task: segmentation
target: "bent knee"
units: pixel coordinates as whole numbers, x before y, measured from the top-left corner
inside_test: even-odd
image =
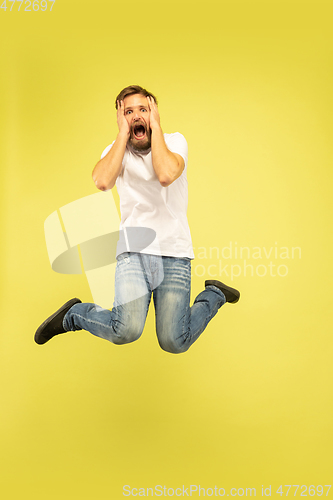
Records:
[[[142,330],[136,329],[129,329],[123,328],[119,331],[117,331],[117,334],[113,336],[112,341],[113,343],[118,345],[131,343],[139,339],[142,333]]]
[[[112,342],[118,345],[131,343],[139,339],[142,333],[143,329],[143,325],[133,322],[129,322],[126,324],[119,323],[114,329],[115,333],[112,337]]]
[[[185,343],[180,343],[177,339],[161,337],[158,337],[158,341],[161,348],[163,350],[170,353],[174,354],[178,354],[186,352],[189,348],[190,347],[183,344]]]

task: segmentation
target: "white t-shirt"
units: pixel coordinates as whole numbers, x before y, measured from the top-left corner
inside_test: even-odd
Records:
[[[184,136],[177,132],[172,134],[164,134],[164,139],[169,150],[182,156],[185,164],[183,172],[173,183],[166,187],[162,186],[157,177],[152,164],[151,151],[144,153],[135,153],[127,146],[122,163],[122,169],[116,181],[116,185],[120,199],[121,220],[120,229],[125,229],[125,238],[120,238],[117,249],[117,256],[124,251],[141,251],[141,253],[166,256],[194,258],[192,243],[187,218],[188,193],[187,176],[188,147]],[[142,237],[139,245],[133,244],[133,240],[138,241],[137,234],[144,234],[145,245],[142,245]],[[113,143],[102,152],[101,159],[110,151]],[[148,233],[142,228],[148,228]],[[137,228],[129,230],[125,228]]]

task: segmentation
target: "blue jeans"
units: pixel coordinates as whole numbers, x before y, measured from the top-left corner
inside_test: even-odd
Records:
[[[191,308],[190,305],[191,271],[191,260],[187,258],[164,257],[138,253],[131,253],[125,252],[118,256],[115,277],[115,298],[112,310],[104,309],[92,303],[85,303],[75,304],[66,314],[63,321],[63,325],[66,331],[84,329],[99,337],[110,341],[115,344],[125,344],[137,340],[141,335],[145,324],[152,293],[155,309],[157,338],[160,346],[163,350],[172,353],[181,353],[186,351],[199,337],[218,310],[226,301],[224,294],[217,287],[209,286],[197,296]]]

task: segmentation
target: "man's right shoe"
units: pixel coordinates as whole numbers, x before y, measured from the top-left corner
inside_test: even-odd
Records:
[[[237,290],[228,286],[221,282],[216,280],[206,280],[205,282],[205,286],[213,285],[222,291],[226,298],[226,301],[230,303],[237,303],[240,297],[240,292]]]
[[[65,315],[74,304],[81,303],[81,299],[73,298],[67,302],[41,324],[37,330],[35,334],[34,339],[37,344],[41,345],[45,343],[58,334],[65,333],[66,330],[63,327],[63,320]]]

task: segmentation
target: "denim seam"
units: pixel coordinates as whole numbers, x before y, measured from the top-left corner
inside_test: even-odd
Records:
[[[77,313],[74,313],[72,314],[84,320],[85,321],[90,323],[93,324],[111,329],[114,333],[116,337],[121,337],[120,335],[116,333],[114,327],[112,326],[108,326],[104,323],[102,323],[95,321],[89,319]]]

